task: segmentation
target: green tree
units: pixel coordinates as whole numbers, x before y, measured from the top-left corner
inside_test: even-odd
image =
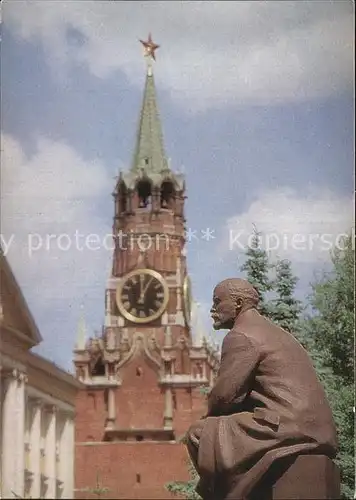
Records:
[[[177,496],[191,500],[201,500],[201,497],[197,494],[195,490],[199,477],[193,465],[190,460],[187,460],[190,479],[187,481],[179,481],[171,482],[166,485],[166,489],[170,492]]]
[[[355,262],[352,236],[350,235],[342,240],[338,248],[333,249],[331,256],[332,270],[312,285],[312,293],[309,300],[314,313],[307,321],[305,325],[305,332],[314,346],[312,352],[315,360],[318,373],[324,385],[332,409],[338,432],[339,446],[339,452],[336,461],[340,468],[341,474],[342,498],[347,499],[353,498],[354,492],[354,454],[355,440],[354,433],[355,429],[353,408],[354,402],[353,370],[354,360],[354,270]]]
[[[298,278],[293,275],[291,261],[287,260],[278,260],[274,267],[276,271],[276,278],[272,281],[273,290],[277,296],[275,299],[271,300],[268,306],[269,314],[270,319],[280,326],[282,328],[290,332],[295,333],[298,327],[298,320],[303,309],[301,301],[297,300],[294,296],[294,293]]]
[[[340,375],[346,384],[353,383],[354,347],[353,339],[354,335],[354,254],[352,236],[344,237],[341,245],[333,250],[331,257],[333,269],[312,286],[312,293],[310,301],[314,314],[310,321],[314,329],[314,338],[317,347],[325,352],[325,363],[332,368],[335,375]]]
[[[96,478],[96,483],[94,487],[88,487],[83,491],[86,491],[100,499],[104,494],[104,496],[111,490],[103,485],[99,480],[99,474],[97,471]]]
[[[246,278],[256,289],[260,298],[258,309],[261,314],[265,316],[269,316],[269,308],[266,296],[266,294],[272,290],[272,284],[269,275],[271,268],[267,251],[261,247],[262,233],[258,232],[255,226],[254,226],[252,238],[250,244],[245,252],[246,259],[240,270],[246,273]]]

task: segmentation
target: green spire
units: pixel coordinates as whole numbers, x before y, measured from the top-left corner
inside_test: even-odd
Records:
[[[131,171],[136,172],[140,172],[142,168],[147,174],[154,173],[159,173],[163,170],[168,170],[168,164],[164,149],[162,131],[158,109],[156,95],[154,79],[152,68],[152,60],[149,56],[147,63],[147,72],[145,88],[136,141],[136,145]]]

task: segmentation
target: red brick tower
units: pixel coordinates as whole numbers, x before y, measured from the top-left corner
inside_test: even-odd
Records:
[[[94,487],[98,478],[101,485],[110,491],[100,494],[109,498],[170,498],[165,486],[168,481],[188,479],[186,449],[179,441],[191,423],[205,413],[205,398],[200,388],[211,384],[218,365],[217,352],[191,331],[191,293],[184,248],[185,240],[185,224],[184,211],[185,185],[183,176],[173,173],[169,167],[164,150],[161,128],[157,107],[152,64],[155,47],[150,37],[145,46],[147,61],[147,76],[134,156],[130,171],[120,174],[114,191],[115,209],[113,228],[115,246],[111,276],[107,283],[105,301],[105,321],[102,337],[85,340],[83,333],[79,336],[74,355],[77,376],[85,386],[77,398],[75,475],[77,498],[90,498],[94,496],[86,490]]]

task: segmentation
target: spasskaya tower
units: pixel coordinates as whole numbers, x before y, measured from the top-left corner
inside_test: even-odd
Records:
[[[206,342],[201,332],[193,332],[191,291],[185,252],[185,220],[184,216],[185,184],[183,176],[172,171],[166,157],[156,97],[153,69],[156,46],[149,35],[148,41],[143,43],[147,65],[146,80],[132,164],[128,171],[120,173],[113,193],[114,203],[113,231],[115,246],[113,253],[112,270],[105,290],[105,322],[101,337],[86,338],[84,323],[80,326],[74,356],[77,377],[84,385],[77,398],[75,478],[77,498],[94,498],[93,488],[101,488],[101,498],[170,498],[165,486],[167,482],[187,479],[187,453],[180,440],[191,423],[205,413],[205,398],[200,388],[211,386],[218,364],[217,352]]]

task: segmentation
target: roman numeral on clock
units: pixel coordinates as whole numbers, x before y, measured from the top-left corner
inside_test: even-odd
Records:
[[[168,299],[168,288],[162,276],[158,273],[152,270],[147,269],[145,270],[141,269],[130,273],[124,278],[125,282],[118,287],[117,294],[117,304],[120,311],[127,320],[139,323],[143,323],[152,321],[161,315]]]

